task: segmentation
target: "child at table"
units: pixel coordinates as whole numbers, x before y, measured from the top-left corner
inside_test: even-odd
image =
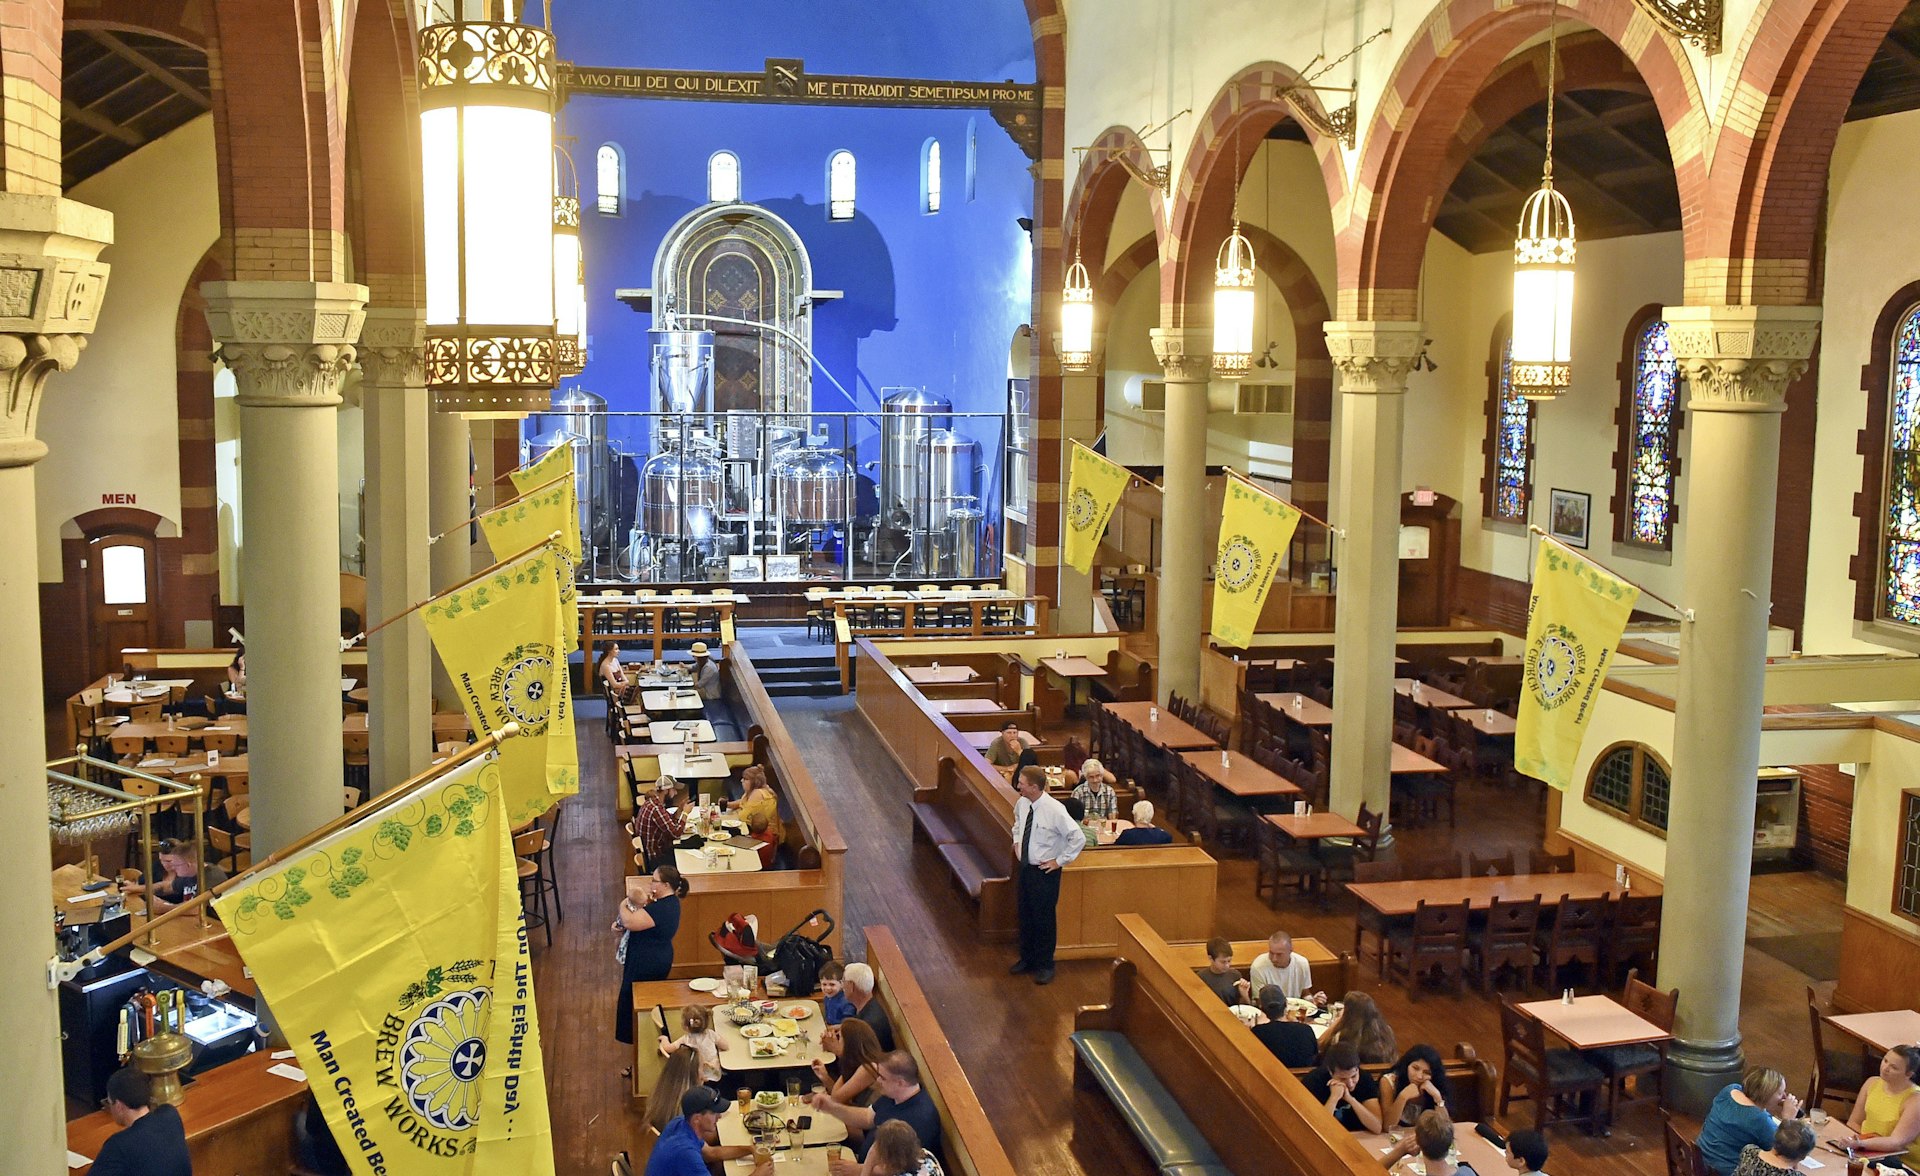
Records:
[[[663,1033],[659,1038],[659,1048],[663,1057],[669,1057],[679,1050],[691,1050],[699,1057],[699,1081],[717,1089],[723,1075],[718,1053],[727,1048],[726,1043],[720,1039],[711,1022],[711,1011],[706,1005],[686,1005],[682,1011],[683,1036],[671,1040]]]
[[[857,1014],[851,1001],[843,992],[845,965],[839,960],[829,960],[821,969],[819,982],[823,998],[822,1008],[824,1021],[828,1025],[837,1025]]]

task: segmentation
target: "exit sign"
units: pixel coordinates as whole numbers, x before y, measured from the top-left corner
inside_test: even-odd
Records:
[[[101,500],[103,505],[136,505],[137,495],[132,493],[102,493]]]

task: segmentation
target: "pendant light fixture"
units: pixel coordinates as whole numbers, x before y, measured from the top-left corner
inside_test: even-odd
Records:
[[[585,362],[586,309],[578,176],[570,154],[564,145],[557,145],[554,154],[555,189],[553,200],[553,271],[557,374],[562,377],[583,373]]]
[[[556,48],[550,30],[514,21],[509,0],[445,0],[429,10],[439,19],[421,29],[419,71],[426,273],[427,381],[436,409],[474,417],[517,417],[548,409],[556,377],[553,154]]]
[[[1570,387],[1571,333],[1576,243],[1573,215],[1569,203],[1553,186],[1554,103],[1557,71],[1557,8],[1550,8],[1545,161],[1541,187],[1528,199],[1522,210],[1516,242],[1511,344],[1512,353],[1511,384],[1514,394],[1530,400],[1552,400]]]
[[[1061,312],[1061,328],[1058,348],[1063,371],[1082,374],[1091,368],[1093,360],[1094,311],[1092,290],[1089,273],[1081,260],[1077,238],[1075,256],[1066,273]]]
[[[1220,249],[1217,259],[1213,314],[1212,370],[1215,375],[1224,379],[1240,379],[1248,374],[1252,362],[1255,303],[1254,287],[1256,275],[1252,245],[1241,232],[1237,209],[1240,180],[1239,136],[1236,129],[1232,231]]]

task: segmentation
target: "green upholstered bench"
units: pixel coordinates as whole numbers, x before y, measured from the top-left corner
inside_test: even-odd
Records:
[[[1164,1176],[1232,1176],[1207,1141],[1123,1033],[1107,1030],[1081,1030],[1070,1035],[1076,1054],[1076,1083],[1084,1086],[1089,1079],[1105,1092]]]

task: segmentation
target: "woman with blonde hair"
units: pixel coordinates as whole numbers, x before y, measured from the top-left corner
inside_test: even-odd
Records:
[[[1750,1068],[1739,1083],[1726,1086],[1714,1097],[1696,1142],[1707,1167],[1718,1176],[1729,1176],[1739,1164],[1742,1152],[1748,1144],[1770,1149],[1780,1121],[1797,1117],[1800,1106],[1799,1100],[1788,1092],[1784,1075],[1767,1067]]]

